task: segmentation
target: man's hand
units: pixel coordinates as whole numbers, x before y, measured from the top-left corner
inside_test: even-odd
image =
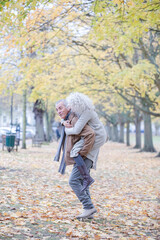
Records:
[[[63,125],[68,128],[72,128],[72,125],[71,125],[69,120],[67,120],[63,122]]]

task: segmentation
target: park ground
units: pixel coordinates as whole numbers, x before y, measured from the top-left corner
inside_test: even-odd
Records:
[[[132,147],[127,147],[123,144],[118,143],[108,142],[101,148],[98,161],[97,170],[92,170],[91,173],[96,182],[91,186],[91,195],[97,211],[93,220],[78,221],[75,217],[82,211],[81,205],[68,185],[68,180],[72,167],[67,167],[66,174],[61,176],[57,171],[59,163],[52,161],[58,145],[57,141],[47,145],[43,145],[39,148],[28,145],[26,150],[21,149],[17,152],[0,151],[0,239],[3,240],[15,239],[38,240],[93,239],[97,240],[102,239],[127,239],[132,240],[143,239],[145,240],[160,239],[158,230],[159,212],[158,206],[159,202],[159,180],[160,158],[156,158],[156,153],[150,153],[142,152]]]

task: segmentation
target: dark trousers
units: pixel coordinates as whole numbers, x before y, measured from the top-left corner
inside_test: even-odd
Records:
[[[94,206],[91,199],[90,195],[89,188],[88,188],[84,191],[81,192],[82,186],[82,177],[78,169],[77,170],[76,164],[74,164],[69,180],[69,184],[79,200],[82,204],[84,209],[89,209],[94,208]],[[90,169],[92,166],[93,162],[90,160],[86,158],[84,161],[86,165],[88,170],[90,171]]]

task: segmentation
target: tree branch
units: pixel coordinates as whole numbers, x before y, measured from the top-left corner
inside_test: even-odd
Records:
[[[150,112],[152,111],[147,111],[138,105],[136,105],[136,108],[143,112],[156,117],[160,117],[160,113]],[[116,88],[118,94],[125,100],[130,104],[134,106],[135,106],[135,102],[134,102],[126,97],[126,95],[124,96],[121,91],[120,89]]]

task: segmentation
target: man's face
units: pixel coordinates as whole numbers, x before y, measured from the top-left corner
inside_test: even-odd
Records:
[[[61,102],[57,104],[56,109],[57,112],[61,119],[65,119],[65,118],[70,110],[65,106],[63,102]]]

